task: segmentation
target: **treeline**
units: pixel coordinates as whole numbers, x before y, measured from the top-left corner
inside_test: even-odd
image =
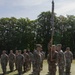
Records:
[[[4,49],[9,51],[9,50],[13,49],[14,50],[19,49],[19,50],[21,49],[22,50],[26,48],[26,49],[29,48],[32,50],[34,50],[36,42],[37,43],[41,43],[43,46],[43,50],[47,52],[47,47],[48,43],[50,40],[52,30],[51,25],[51,12],[47,11],[49,12],[43,12],[38,16],[36,20],[31,20],[27,18],[20,18],[18,19],[14,17],[8,18],[0,18],[0,50],[4,50]],[[74,52],[75,48],[75,16],[73,15],[67,15],[66,17],[64,16],[59,16],[59,17],[55,15],[55,21],[54,25],[55,23],[55,27],[54,30],[55,28],[54,39],[54,44],[61,43],[63,45],[63,49],[64,51],[66,47],[69,46],[74,54],[75,50]]]

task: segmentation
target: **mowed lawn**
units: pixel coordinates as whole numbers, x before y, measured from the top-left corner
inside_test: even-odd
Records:
[[[46,60],[44,60],[44,66],[43,64],[44,68],[43,66],[43,72],[42,70],[40,75],[48,75],[48,65]],[[75,75],[75,61],[73,61],[71,69],[71,75]],[[17,72],[18,71],[11,72],[10,74],[9,70],[9,66],[7,66],[7,74],[5,75],[18,75]],[[30,71],[27,71],[29,72],[22,74],[25,75],[31,75],[32,71],[31,69]],[[0,66],[0,75],[2,74],[1,65]],[[57,70],[57,74],[55,75],[58,75],[58,68]]]

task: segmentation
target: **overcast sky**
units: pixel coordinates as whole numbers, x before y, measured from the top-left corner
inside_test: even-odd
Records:
[[[39,14],[44,11],[51,11],[51,1],[53,0],[0,0],[0,18],[3,17],[14,17],[18,18],[23,17],[24,18],[28,17],[28,18],[33,20],[36,19]],[[63,16],[70,15],[75,15],[75,0],[55,0],[55,12],[58,16],[61,15],[65,15]]]

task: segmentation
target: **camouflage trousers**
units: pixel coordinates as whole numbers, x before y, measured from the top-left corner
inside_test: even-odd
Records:
[[[19,75],[22,75],[22,68],[23,64],[22,63],[18,63],[20,64],[17,64],[17,68],[18,72]]]
[[[25,73],[28,69],[28,65],[27,62],[24,62],[23,67]]]
[[[6,63],[1,63],[1,67],[2,67],[3,74],[6,74],[6,65],[7,67]]]
[[[17,71],[17,61],[15,61],[15,67]]]
[[[40,75],[40,64],[38,63],[39,64],[34,64],[33,66],[34,68],[33,67],[34,71],[33,69],[33,75]]]
[[[10,61],[9,60],[9,65],[10,71],[13,71],[14,69],[14,62]]]
[[[66,73],[70,73],[71,65],[71,63],[66,63],[66,65],[65,69]]]
[[[56,75],[56,64],[51,64],[53,63],[49,64],[49,75]]]
[[[64,75],[64,65],[60,65],[58,66],[59,70],[59,75]]]

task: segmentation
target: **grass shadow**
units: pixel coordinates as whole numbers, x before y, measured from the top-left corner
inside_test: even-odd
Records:
[[[13,75],[17,75],[19,74],[15,74]]]
[[[32,75],[34,74],[30,74],[28,75]]]
[[[64,71],[64,75],[71,75],[71,73],[65,73]]]
[[[12,73],[11,72],[11,71],[7,71],[6,74]]]

